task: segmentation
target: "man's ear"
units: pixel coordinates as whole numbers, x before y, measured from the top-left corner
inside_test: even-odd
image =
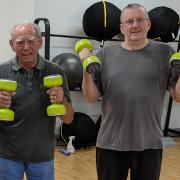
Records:
[[[9,40],[9,43],[12,50],[15,51],[13,44],[13,41],[11,40]]]
[[[121,33],[123,34],[123,25],[121,24],[120,23],[119,28]]]
[[[151,26],[151,21],[149,19],[148,24],[148,32],[150,30]]]
[[[44,38],[40,37],[38,38],[39,48],[40,49],[41,49],[43,44],[43,39]]]

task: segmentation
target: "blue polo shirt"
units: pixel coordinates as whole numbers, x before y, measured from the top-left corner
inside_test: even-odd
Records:
[[[47,116],[47,106],[51,104],[50,101],[49,96],[46,91],[47,91],[43,84],[43,77],[49,75],[60,74],[63,78],[63,87],[65,96],[68,101],[71,102],[66,78],[63,69],[59,66],[38,56],[38,62],[36,66],[32,70],[28,71],[22,69],[19,65],[16,57],[12,59],[7,62],[0,65],[0,79],[8,79],[17,81],[17,88],[16,95],[12,97],[11,109],[15,112],[15,117],[14,121],[10,122],[4,121],[0,121],[0,157],[8,158],[14,160],[18,160],[28,162],[39,162],[52,160],[54,158],[55,136],[54,132],[55,128],[55,117],[51,117]]]

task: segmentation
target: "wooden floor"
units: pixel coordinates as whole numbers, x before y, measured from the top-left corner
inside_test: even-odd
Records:
[[[59,152],[60,146],[56,146],[55,157],[55,180],[97,180],[96,172],[95,157],[95,147],[87,148],[89,149],[77,150],[74,154],[67,156],[63,155],[60,151]],[[173,139],[176,141],[176,145],[172,147],[164,148],[162,167],[160,180],[180,180],[180,137],[177,137]]]

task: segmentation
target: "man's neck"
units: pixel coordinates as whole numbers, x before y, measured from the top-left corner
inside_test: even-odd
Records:
[[[122,43],[122,47],[125,49],[132,51],[134,50],[138,50],[144,48],[148,43],[148,39],[146,39],[140,42],[138,41],[131,42],[125,41]]]
[[[28,71],[32,69],[36,66],[37,62],[36,60],[35,62],[30,64],[26,63],[22,63],[21,61],[18,61],[21,68],[26,69],[24,70]]]

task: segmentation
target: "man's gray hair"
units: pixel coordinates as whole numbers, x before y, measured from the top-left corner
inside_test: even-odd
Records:
[[[40,28],[39,28],[37,24],[30,22],[24,22],[22,23],[21,23],[14,25],[12,29],[11,30],[10,35],[11,33],[11,41],[13,39],[15,35],[15,31],[17,27],[22,25],[25,24],[23,25],[27,24],[31,25],[34,29],[36,37],[37,36],[38,37],[42,37],[41,34]]]
[[[120,20],[122,20],[122,15],[124,11],[124,10],[128,9],[137,8],[143,8],[145,13],[146,18],[149,19],[148,11],[147,10],[143,5],[136,3],[131,3],[127,5],[127,6],[122,9],[121,13]]]

